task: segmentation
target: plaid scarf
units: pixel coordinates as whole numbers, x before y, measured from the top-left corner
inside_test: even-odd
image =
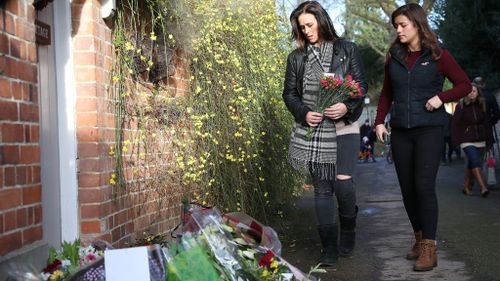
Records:
[[[295,122],[293,127],[289,150],[289,161],[294,168],[300,171],[307,171],[324,179],[335,179],[335,167],[337,151],[336,134],[335,124],[330,118],[325,118],[315,129],[311,139],[306,139],[306,134],[309,126]],[[324,72],[330,69],[333,55],[333,42],[325,42],[318,46],[307,45],[307,61],[304,67],[303,90],[302,101],[310,108],[314,109],[319,92],[319,81]]]

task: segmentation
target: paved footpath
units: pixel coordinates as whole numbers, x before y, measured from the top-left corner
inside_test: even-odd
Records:
[[[466,196],[461,193],[464,162],[456,161],[451,165],[441,166],[438,175],[437,186],[440,214],[438,229],[438,267],[429,272],[413,272],[413,262],[403,258],[413,243],[413,234],[402,201],[394,167],[381,159],[375,163],[360,163],[357,168],[356,186],[359,205],[357,243],[355,254],[350,258],[341,258],[336,266],[325,273],[313,274],[322,280],[342,281],[347,280],[371,281],[384,280],[449,280],[460,281],[471,280],[485,281],[500,280],[500,191],[492,191],[488,198],[481,198],[476,187],[474,196]],[[293,210],[288,211],[289,216],[282,229],[278,229],[283,246],[283,257],[305,272],[315,265],[319,256],[320,243],[315,224],[313,194],[312,190],[307,190],[296,203]]]

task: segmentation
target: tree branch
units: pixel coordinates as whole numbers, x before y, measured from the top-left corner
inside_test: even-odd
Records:
[[[392,13],[396,8],[394,1],[390,1],[380,0],[376,2],[378,2],[378,4],[384,12],[385,15],[389,18],[391,18]]]
[[[356,10],[350,10],[350,11],[352,14],[361,18],[369,21],[382,27],[387,29],[392,27],[388,22],[384,21],[380,18],[377,18],[364,13],[359,12]]]
[[[436,0],[424,0],[424,2],[422,6],[422,7],[427,14],[430,12],[434,5],[435,1]]]

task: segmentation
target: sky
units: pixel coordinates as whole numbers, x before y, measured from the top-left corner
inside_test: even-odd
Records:
[[[340,0],[336,0],[332,1],[326,1],[330,3],[326,8],[333,22],[335,29],[339,35],[342,35],[344,31],[344,24],[342,14],[345,10],[344,1]],[[276,6],[279,8],[284,5],[286,10],[286,14],[287,18],[288,18],[293,10],[297,5],[297,0],[276,0]]]

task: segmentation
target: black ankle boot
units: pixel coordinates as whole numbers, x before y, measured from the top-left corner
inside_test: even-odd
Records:
[[[342,216],[339,211],[340,229],[340,233],[339,252],[341,257],[347,257],[351,256],[355,246],[355,236],[356,220],[358,211],[358,207],[356,205],[354,215],[350,216]]]
[[[318,226],[318,230],[321,240],[322,248],[321,255],[319,261],[320,266],[326,266],[326,267],[335,265],[338,259],[338,250],[337,245],[338,233],[337,224],[329,224],[327,225],[322,225]]]

